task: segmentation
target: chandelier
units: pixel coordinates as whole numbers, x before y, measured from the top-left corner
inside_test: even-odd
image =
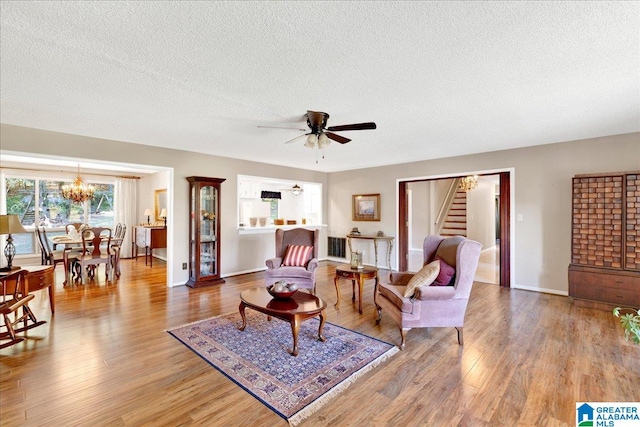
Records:
[[[89,184],[85,184],[80,176],[79,165],[78,166],[78,173],[73,183],[74,184],[67,184],[62,186],[62,197],[71,201],[80,203],[90,199],[93,197],[95,190],[93,186]]]
[[[478,183],[478,179],[477,175],[473,175],[475,176],[470,176],[464,177],[460,179],[459,188],[464,191],[469,191],[477,187]]]

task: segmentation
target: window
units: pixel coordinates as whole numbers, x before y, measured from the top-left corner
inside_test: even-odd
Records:
[[[13,178],[6,180],[6,213],[18,215],[23,226],[33,226],[35,220],[36,180],[32,179]],[[16,249],[16,254],[28,254],[35,253],[35,243],[32,235],[28,234],[14,234],[12,236],[14,245]]]
[[[262,199],[263,202],[267,202],[270,203],[270,216],[271,220],[279,218],[279,199]]]
[[[70,181],[64,180],[41,178],[24,178],[12,176],[5,179],[6,198],[6,210],[8,214],[16,214],[27,231],[33,231],[36,225],[46,227],[48,234],[54,235],[64,233],[67,223],[82,222],[93,226],[108,227],[112,228],[114,224],[113,208],[114,204],[114,185],[110,183],[91,183],[95,188],[94,198],[83,203],[73,203],[69,200],[62,197],[61,187]],[[12,235],[17,255],[33,254],[37,252],[36,248],[35,233]]]

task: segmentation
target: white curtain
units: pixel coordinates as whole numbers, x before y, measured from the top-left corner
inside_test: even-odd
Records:
[[[126,233],[122,243],[121,258],[132,258],[132,238],[133,228],[136,224],[137,200],[137,178],[121,177],[117,177],[114,189],[114,224],[121,223],[126,225]]]

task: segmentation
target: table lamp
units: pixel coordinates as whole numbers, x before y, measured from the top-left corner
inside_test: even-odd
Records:
[[[167,215],[167,211],[166,208],[163,208],[159,216],[160,216],[160,218],[164,219],[164,228],[166,228]]]
[[[147,225],[150,225],[150,217],[152,214],[152,212],[150,208],[148,208],[144,211],[144,215],[147,216]]]
[[[5,256],[7,259],[7,266],[0,269],[0,271],[5,272],[20,269],[20,266],[12,266],[13,259],[15,255],[15,247],[13,244],[12,234],[23,233],[29,233],[23,227],[18,216],[16,215],[0,215],[0,235],[8,235],[4,252]]]

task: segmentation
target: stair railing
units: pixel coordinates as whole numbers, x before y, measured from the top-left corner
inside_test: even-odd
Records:
[[[434,229],[436,230],[436,234],[440,234],[442,230],[444,224],[448,213],[455,198],[455,197],[461,178],[458,177],[453,180],[448,189],[442,205],[436,218],[434,225]]]

